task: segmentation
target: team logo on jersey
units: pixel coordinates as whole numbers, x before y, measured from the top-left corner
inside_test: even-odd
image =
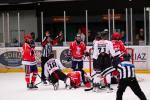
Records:
[[[71,58],[69,54],[69,49],[66,49],[62,51],[60,56],[60,60],[63,66],[68,68],[71,67],[71,61],[72,63]]]

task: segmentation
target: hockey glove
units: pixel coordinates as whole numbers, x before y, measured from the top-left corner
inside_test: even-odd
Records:
[[[35,43],[32,39],[29,44],[31,48],[35,48]]]

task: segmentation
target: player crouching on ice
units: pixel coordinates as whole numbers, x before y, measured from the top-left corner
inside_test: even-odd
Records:
[[[70,77],[71,81],[71,87],[69,88],[79,88],[80,87],[82,82],[83,82],[83,83],[86,88],[87,89],[91,88],[91,77],[87,75],[84,71],[79,71],[81,70],[77,71],[73,71],[68,73],[67,76]],[[83,78],[84,76],[84,81],[82,80]]]
[[[74,88],[76,88],[80,86],[81,84],[81,76],[82,76],[80,71],[76,71],[70,72],[66,75],[67,74],[63,73],[61,69],[64,67],[61,63],[60,60],[56,59],[55,59],[53,54],[50,54],[49,56],[49,60],[45,63],[44,68],[44,73],[46,77],[46,78],[49,82],[53,84],[54,88],[54,90],[57,90],[59,86],[58,80],[59,82],[59,80],[64,81],[64,82],[66,86],[67,89],[69,86],[69,89]],[[91,83],[87,80],[90,78],[85,78],[89,84]],[[82,74],[84,74],[83,72]]]
[[[53,84],[54,88],[54,90],[57,90],[59,86],[58,80],[59,81],[60,80],[64,81],[64,84],[65,82],[66,86],[70,86],[71,81],[69,77],[64,73],[62,72],[61,68],[63,68],[63,66],[60,61],[60,60],[54,58],[54,54],[50,54],[49,56],[49,60],[45,63],[44,68],[44,73],[46,78],[49,82]]]
[[[32,36],[30,34],[26,34],[24,37],[24,42],[25,42],[22,47],[23,51],[22,58],[22,64],[25,65],[25,79],[27,84],[27,88],[31,88],[29,89],[34,88],[39,88],[35,85],[34,84],[36,80],[36,78],[38,71],[36,64],[35,56],[34,54],[34,50],[35,46],[33,40],[32,41]],[[30,73],[33,73],[31,81],[30,79]]]

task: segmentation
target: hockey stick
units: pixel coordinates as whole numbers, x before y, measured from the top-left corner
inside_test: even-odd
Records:
[[[41,81],[38,83],[34,85],[36,86],[42,83],[42,81]]]
[[[93,90],[94,87],[92,87],[88,89],[84,89],[84,91],[89,91]]]
[[[42,83],[42,81],[41,77],[38,73],[37,75],[40,79],[41,81],[35,84],[35,86],[36,86]]]

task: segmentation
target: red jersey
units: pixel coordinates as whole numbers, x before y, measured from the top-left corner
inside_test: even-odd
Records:
[[[22,47],[23,51],[22,58],[22,64],[27,65],[35,65],[36,63],[34,52],[34,48],[33,47],[32,49],[28,43],[24,43],[24,45]]]
[[[80,59],[80,61],[83,57],[84,53],[86,49],[86,46],[84,42],[80,42],[80,44],[76,44],[78,43],[75,41],[71,43],[70,44],[70,49],[71,55],[73,59]]]
[[[123,42],[120,40],[112,40],[113,46],[115,50],[116,54],[117,55],[118,55],[122,53],[126,53],[127,52]]]
[[[80,86],[81,82],[81,75],[80,71],[72,71],[74,72],[70,72],[66,75],[71,79],[71,86],[78,87]]]
[[[120,54],[125,53],[126,55],[127,51],[124,45],[124,43],[120,40],[112,40],[113,46],[115,50],[116,56],[120,55]],[[112,74],[114,76],[118,76],[119,74],[119,72],[117,71],[113,71]],[[121,56],[120,57],[120,61],[123,61],[125,59]]]

